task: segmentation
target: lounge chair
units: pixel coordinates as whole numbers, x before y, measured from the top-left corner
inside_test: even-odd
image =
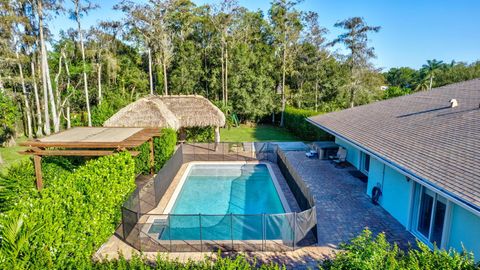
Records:
[[[340,164],[346,162],[347,152],[346,148],[340,147],[338,150],[337,154],[334,156],[329,156],[330,159],[337,164]]]

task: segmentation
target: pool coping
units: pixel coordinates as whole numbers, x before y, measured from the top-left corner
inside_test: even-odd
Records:
[[[285,195],[282,190],[275,173],[272,168],[270,163],[265,162],[261,161],[256,162],[234,161],[193,161],[188,164],[183,174],[167,204],[161,215],[169,215],[181,191],[192,166],[202,164],[210,164],[208,165],[217,164],[262,164],[266,165],[272,180],[285,212],[283,213],[275,213],[278,214],[292,213],[290,206],[287,201]],[[217,214],[220,215],[229,215],[227,214]],[[194,215],[198,213],[191,213]]]

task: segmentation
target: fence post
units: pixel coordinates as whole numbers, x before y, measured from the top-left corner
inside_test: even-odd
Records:
[[[233,213],[230,213],[230,220],[231,222],[230,227],[231,241],[232,247],[231,249],[233,252],[234,248],[233,232]]]
[[[171,215],[169,214],[167,214],[168,223],[169,239],[169,252],[172,252],[172,244],[171,229],[171,219],[170,221]]]
[[[297,221],[296,223],[297,217],[297,212],[294,212],[294,218],[293,233],[293,250],[295,250],[296,244],[296,231]]]
[[[199,220],[199,226],[200,232],[199,230],[200,236],[200,248],[202,253],[203,251],[203,247],[202,232],[201,214],[200,213],[198,214]]]
[[[266,221],[265,217],[265,213],[263,213],[262,216],[262,251],[265,251],[266,245],[266,226],[265,221]]]
[[[122,205],[121,209],[122,217],[122,224],[123,236],[123,240],[127,241],[126,240],[127,236],[126,238],[125,228],[125,224],[124,211],[124,209],[125,209]]]

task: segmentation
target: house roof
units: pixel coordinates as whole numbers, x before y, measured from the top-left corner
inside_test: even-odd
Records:
[[[308,121],[333,134],[342,137],[400,168],[410,174],[447,193],[476,210],[480,208],[480,79],[467,81],[391,99],[332,113],[310,117]],[[450,107],[450,99],[455,99],[459,102],[457,107]]]
[[[182,127],[194,127],[221,126],[225,126],[225,116],[218,108],[207,99],[202,96],[196,95],[171,95],[167,96],[149,95],[134,102],[121,109],[104,123],[104,127],[141,127],[156,128],[169,127],[176,130]]]

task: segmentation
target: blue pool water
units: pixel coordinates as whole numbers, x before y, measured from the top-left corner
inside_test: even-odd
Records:
[[[201,165],[192,165],[185,182],[171,212],[173,214],[244,214],[283,213],[285,212],[266,164],[253,164],[241,165],[243,164]]]
[[[285,231],[285,227],[290,228],[284,209],[267,166],[263,164],[197,164],[192,166],[171,211],[170,220],[156,220],[150,229],[150,233],[158,233],[160,239],[165,240],[228,240],[233,238],[238,240],[271,239],[282,238],[279,231]]]

